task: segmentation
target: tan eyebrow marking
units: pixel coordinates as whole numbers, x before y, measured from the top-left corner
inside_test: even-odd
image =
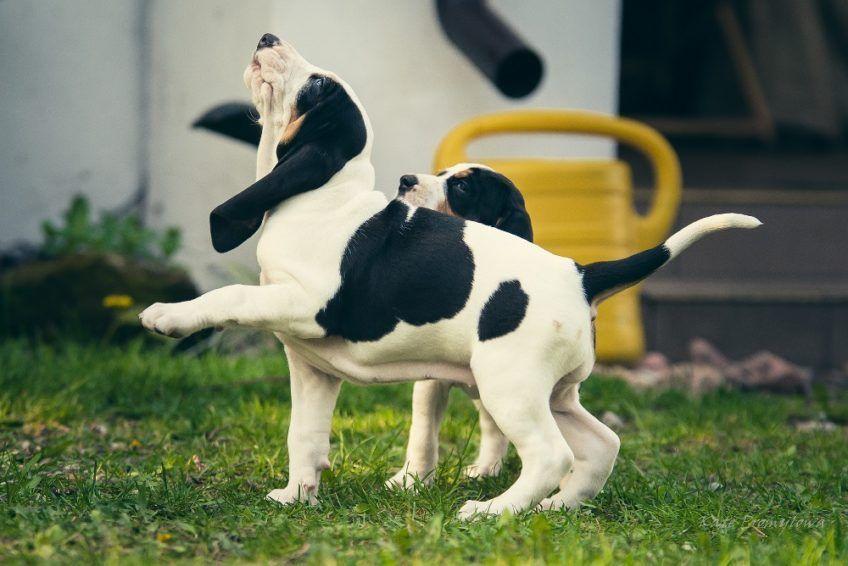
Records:
[[[471,175],[472,171],[470,168],[458,172],[453,175],[456,178],[464,178],[470,175]]]

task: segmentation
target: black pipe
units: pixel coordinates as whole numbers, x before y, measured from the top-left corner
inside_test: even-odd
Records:
[[[436,0],[437,10],[440,23],[447,36],[472,63],[505,95],[512,98],[519,98],[527,95],[534,91],[541,81],[543,74],[543,62],[535,50],[530,47],[495,13],[491,10],[485,0]]]

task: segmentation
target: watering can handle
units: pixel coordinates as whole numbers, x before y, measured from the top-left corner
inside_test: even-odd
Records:
[[[678,158],[669,143],[655,130],[639,122],[598,113],[563,110],[527,110],[483,115],[464,122],[448,133],[437,149],[434,165],[435,170],[444,169],[456,163],[469,161],[466,151],[467,144],[478,138],[496,134],[515,133],[556,133],[583,134],[610,137],[634,147],[649,158],[654,172],[655,188],[648,213],[637,217],[636,224],[639,243],[645,247],[656,245],[663,240],[673,224],[681,197],[681,173]]]

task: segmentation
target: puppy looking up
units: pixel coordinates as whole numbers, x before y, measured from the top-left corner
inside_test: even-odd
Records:
[[[241,325],[273,331],[284,343],[291,370],[292,406],[288,438],[289,484],[267,495],[284,505],[298,500],[315,502],[321,471],[328,466],[330,424],[342,379],[361,384],[436,379],[473,386],[494,423],[516,448],[521,461],[521,474],[506,491],[487,501],[468,501],[458,510],[461,518],[541,508],[573,507],[598,493],[610,475],[619,447],[618,436],[581,407],[578,385],[589,376],[594,363],[592,318],[599,301],[644,279],[705,234],[728,228],[754,228],[760,223],[751,217],[731,213],[705,218],[676,233],[663,244],[625,259],[582,266],[501,230],[387,198],[374,188],[374,172],[370,157],[373,136],[368,117],[350,86],[338,77],[309,63],[289,45],[267,33],[260,41],[247,74],[264,125],[257,166],[258,181],[214,209],[209,218],[214,249],[226,253],[263,228],[256,247],[261,271],[259,286],[234,285],[217,289],[188,302],[150,305],[139,317],[146,328],[170,336],[183,336],[209,327]]]

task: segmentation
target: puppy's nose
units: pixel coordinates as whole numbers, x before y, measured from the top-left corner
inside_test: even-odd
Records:
[[[271,47],[275,45],[279,45],[281,43],[280,39],[276,36],[270,33],[266,33],[261,37],[257,46],[257,49],[259,49],[267,47]]]
[[[399,192],[404,193],[413,187],[418,183],[417,176],[413,175],[404,175],[400,177],[399,186]]]

